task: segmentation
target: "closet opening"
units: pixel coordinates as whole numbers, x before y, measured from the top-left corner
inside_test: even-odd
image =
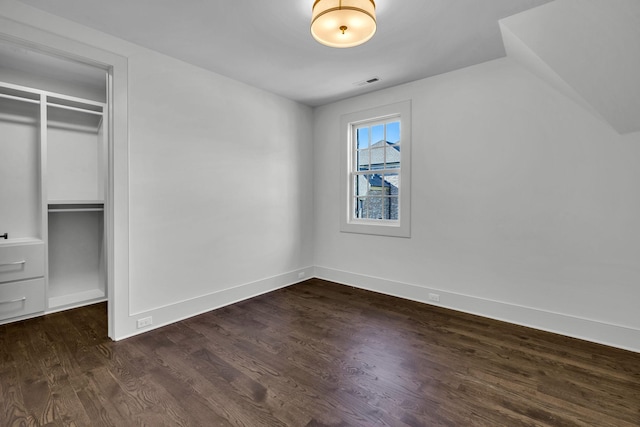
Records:
[[[0,39],[0,158],[4,164],[0,171],[0,299],[0,324],[11,322],[96,303],[112,302],[109,287],[112,204],[110,186],[112,178],[110,125],[112,110],[109,105],[111,77],[109,68],[38,50],[33,47]]]

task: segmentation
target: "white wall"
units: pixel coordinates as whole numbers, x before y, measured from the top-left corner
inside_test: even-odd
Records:
[[[116,80],[128,73],[128,87],[116,84],[117,100],[128,94],[128,104],[117,106],[116,114],[128,111],[128,138],[118,138],[115,148],[116,190],[115,261],[117,269],[111,298],[115,326],[111,337],[120,338],[137,333],[136,319],[152,315],[154,327],[297,282],[301,273],[312,274],[312,174],[312,109],[40,11],[11,0],[0,0],[0,37],[34,43],[77,57],[100,56],[97,52],[106,51],[126,58],[128,70],[117,69]]]
[[[444,306],[640,351],[640,315],[636,305],[640,298],[640,190],[640,132],[623,136],[507,58],[317,108],[314,116],[315,206],[315,257],[318,276],[426,302],[428,292],[439,293]],[[408,239],[339,233],[339,122],[342,114],[411,98],[413,113],[412,170],[412,237]]]
[[[145,51],[130,58],[130,113],[131,285],[131,312],[140,313],[313,265],[311,237],[312,233],[311,109],[276,96],[153,52]]]
[[[29,237],[41,239],[41,201],[39,195],[40,182],[39,115],[39,105],[4,99],[0,99],[0,148],[3,163],[0,169],[0,233],[8,233],[9,239]],[[15,143],[20,140],[20,144]]]

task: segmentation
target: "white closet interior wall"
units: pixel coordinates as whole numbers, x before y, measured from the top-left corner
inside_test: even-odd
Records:
[[[0,324],[6,322],[105,300],[107,296],[104,227],[104,202],[107,167],[106,71],[0,43],[0,134],[0,156],[4,164],[0,171],[0,234],[8,233],[7,239],[0,239]],[[57,87],[68,90],[76,79],[78,84],[73,96],[51,90]],[[78,98],[77,93],[101,94],[91,99]],[[22,66],[24,73],[17,72]]]
[[[40,219],[41,214],[40,181],[40,151],[39,104],[6,98],[0,98],[0,148],[2,167],[0,167],[0,221],[0,234],[12,229],[12,235],[23,237],[41,238]]]

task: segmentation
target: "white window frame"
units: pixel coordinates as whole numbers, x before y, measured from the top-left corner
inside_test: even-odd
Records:
[[[341,210],[340,231],[345,232],[410,238],[411,159],[411,100],[400,102],[351,113],[341,116],[340,130],[341,136]],[[400,159],[398,205],[398,220],[363,219],[355,217],[355,209],[353,205],[355,198],[353,180],[357,167],[355,159],[355,153],[357,141],[355,134],[356,127],[365,124],[373,124],[380,121],[387,121],[391,119],[397,119],[400,123]]]

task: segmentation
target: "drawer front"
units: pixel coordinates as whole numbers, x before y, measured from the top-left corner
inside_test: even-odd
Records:
[[[10,283],[0,284],[0,320],[3,320],[35,313],[43,312],[45,308],[45,284],[44,277],[40,279],[36,279]]]
[[[44,243],[5,245],[0,246],[0,283],[17,280],[20,280],[44,276]]]

